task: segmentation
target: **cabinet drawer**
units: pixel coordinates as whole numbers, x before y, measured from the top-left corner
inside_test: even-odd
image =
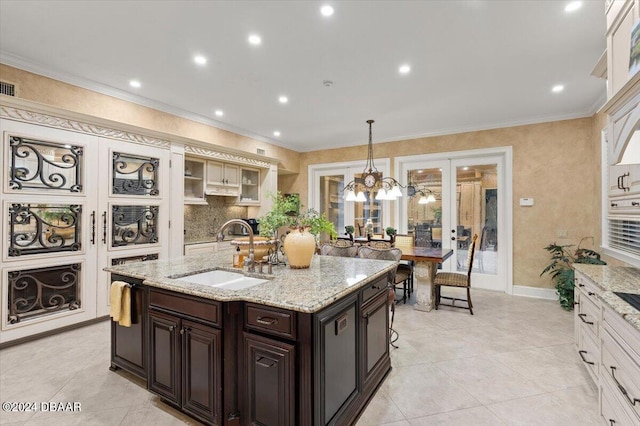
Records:
[[[599,330],[600,315],[599,302],[597,306],[588,296],[586,296],[583,291],[580,296],[580,304],[578,308],[579,312],[577,316],[579,321],[582,326],[585,326],[590,329],[591,333],[595,336],[598,336]]]
[[[220,302],[200,298],[196,298],[189,295],[153,289],[150,292],[150,306],[154,308],[158,308],[174,312],[184,316],[204,321],[217,326],[221,326],[220,313]]]
[[[581,346],[579,351],[579,355],[588,371],[595,383],[598,383],[598,378],[600,362],[600,350],[595,336],[588,327],[581,323],[580,330],[580,334]]]
[[[640,423],[632,421],[628,414],[634,415],[625,410],[616,396],[617,391],[617,387],[606,374],[600,381],[601,396],[600,403],[600,409],[601,417],[605,425],[626,426],[636,426]]]
[[[261,331],[270,334],[292,339],[296,340],[296,313],[291,311],[259,305],[247,303],[245,306],[245,324],[247,328]]]
[[[621,404],[633,412],[636,419],[640,425],[640,367],[620,345],[608,331],[604,330],[601,335],[602,343],[602,375],[608,377],[615,386],[614,389],[616,395]],[[634,405],[633,400],[637,400]]]
[[[363,288],[362,293],[362,302],[363,304],[383,291],[387,290],[387,277],[386,275],[379,278],[368,284]]]
[[[602,289],[596,284],[586,277],[579,273],[576,273],[576,279],[575,285],[585,296],[585,298],[589,299],[594,305],[599,305],[599,301],[597,298],[597,294],[601,293]]]
[[[605,303],[603,304],[602,319],[603,329],[606,329],[610,334],[625,350],[628,354],[640,364],[640,331],[635,328]]]

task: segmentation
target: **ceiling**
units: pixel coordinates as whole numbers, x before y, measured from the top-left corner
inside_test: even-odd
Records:
[[[98,1],[0,1],[0,62],[203,122],[298,151],[364,144],[368,141],[367,119],[374,119],[373,138],[376,142],[590,116],[605,102],[605,81],[589,75],[605,50],[604,1],[586,1],[575,13],[564,12],[565,1]],[[336,12],[328,18],[320,14],[320,7],[330,3]],[[249,45],[248,36],[255,33],[263,38],[260,46]],[[208,58],[205,66],[197,65],[192,58],[198,54]],[[409,64],[412,70],[404,76],[397,71],[401,64]],[[552,93],[551,88],[558,83],[566,86],[562,93]],[[142,87],[131,88],[128,81],[138,79]],[[288,104],[277,102],[280,95],[288,96]],[[225,113],[221,118],[214,115],[217,108]],[[334,82],[329,88],[323,84],[324,79]]]

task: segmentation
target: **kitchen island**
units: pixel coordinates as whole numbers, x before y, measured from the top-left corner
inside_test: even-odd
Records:
[[[145,380],[148,389],[167,403],[208,424],[241,425],[346,425],[354,423],[390,370],[388,320],[387,275],[395,270],[395,262],[323,256],[315,256],[309,269],[294,270],[284,266],[274,267],[272,275],[251,273],[231,268],[231,250],[163,261],[152,261],[109,267],[113,280],[123,280],[132,286],[132,326],[124,327],[112,323],[111,370],[123,369]],[[198,274],[215,270],[220,277],[227,271],[239,272],[255,281],[241,279],[219,284],[215,282],[198,283]]]

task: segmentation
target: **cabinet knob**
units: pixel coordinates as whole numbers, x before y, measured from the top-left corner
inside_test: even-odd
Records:
[[[169,326],[168,329],[168,331],[172,332],[174,330],[174,326]]]

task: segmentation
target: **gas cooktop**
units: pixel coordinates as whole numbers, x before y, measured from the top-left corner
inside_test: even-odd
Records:
[[[616,295],[631,305],[636,309],[640,311],[640,294],[624,293],[618,292],[614,292]]]

